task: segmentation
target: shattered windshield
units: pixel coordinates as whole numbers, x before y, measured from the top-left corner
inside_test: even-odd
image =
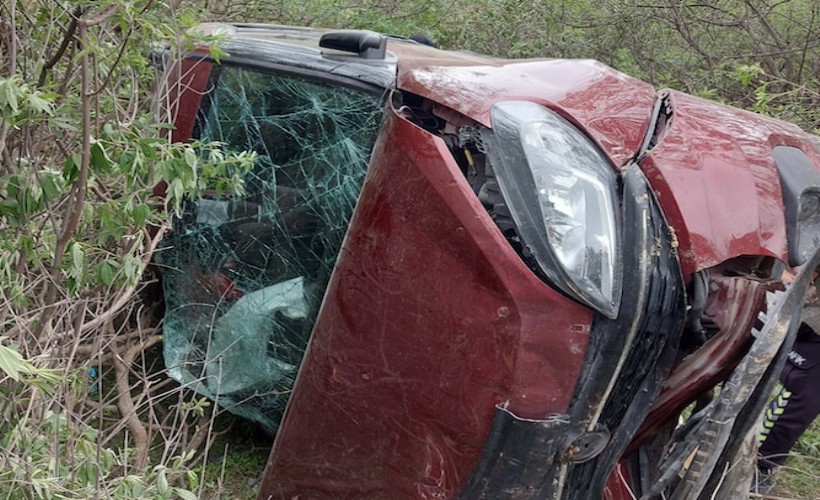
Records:
[[[241,198],[211,197],[188,201],[183,217],[177,221],[160,257],[166,306],[164,325],[164,356],[171,376],[231,411],[273,429],[278,426],[360,190],[382,112],[379,97],[336,85],[246,67],[225,65],[217,68],[211,91],[203,101],[195,129],[203,141],[221,141],[229,150],[257,152],[258,161],[244,180],[246,192]]]

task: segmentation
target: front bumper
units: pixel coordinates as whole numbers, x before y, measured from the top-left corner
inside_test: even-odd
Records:
[[[462,493],[462,498],[543,498],[588,499],[600,496],[613,469],[647,414],[673,364],[685,319],[685,290],[675,250],[674,239],[644,178],[637,166],[632,164],[625,172],[623,193],[624,219],[627,223],[624,238],[624,292],[618,318],[611,320],[599,315],[595,317],[581,375],[567,414],[536,420],[519,418],[506,408],[498,407],[489,439],[467,485]]]
[[[665,490],[672,492],[666,498],[679,499],[738,498],[747,494],[750,478],[742,473],[744,461],[749,475],[753,464],[749,452],[741,449],[746,438],[758,423],[762,411],[772,392],[796,337],[806,293],[811,284],[811,276],[820,263],[820,249],[816,249],[786,291],[769,294],[765,321],[759,330],[753,330],[754,339],[748,351],[721,386],[714,399],[697,414],[692,416],[684,427],[678,431],[677,439],[653,475],[659,479],[643,494],[656,495]]]

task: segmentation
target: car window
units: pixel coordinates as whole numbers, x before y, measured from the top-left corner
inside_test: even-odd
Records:
[[[195,135],[205,141],[219,141],[232,151],[255,151],[259,156],[252,171],[245,178],[245,195],[232,198],[209,197],[188,201],[183,217],[176,221],[160,257],[166,306],[164,325],[165,361],[172,376],[232,411],[275,430],[291,389],[362,183],[382,112],[379,97],[334,84],[240,66],[219,66],[196,122]]]

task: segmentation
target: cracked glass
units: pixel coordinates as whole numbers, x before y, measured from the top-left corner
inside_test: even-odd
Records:
[[[382,113],[380,97],[335,84],[240,66],[218,66],[209,94],[204,98],[195,130],[202,141],[221,141],[228,150],[257,152],[258,158],[252,171],[244,177],[245,193],[242,197],[207,196],[187,202],[183,216],[176,220],[159,259],[165,296],[164,341],[165,362],[171,376],[230,411],[275,430],[282,416],[360,190]]]

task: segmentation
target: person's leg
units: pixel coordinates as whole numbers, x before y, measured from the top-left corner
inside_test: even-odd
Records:
[[[781,378],[784,385],[779,394],[775,397],[765,415],[759,451],[761,458],[758,463],[759,468],[765,471],[783,464],[791,448],[805,430],[809,427],[820,411],[820,342],[807,342],[796,344]]]

